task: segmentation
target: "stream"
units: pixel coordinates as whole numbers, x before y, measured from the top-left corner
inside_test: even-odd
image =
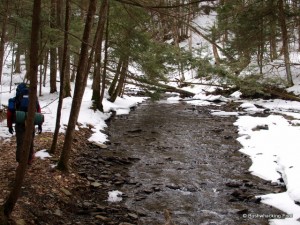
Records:
[[[251,164],[250,159],[238,151],[242,146],[235,140],[238,136],[237,129],[233,124],[236,120],[236,116],[228,116],[224,117],[211,115],[211,110],[233,111],[236,107],[229,105],[213,106],[215,105],[196,107],[183,102],[172,104],[165,101],[153,102],[148,101],[137,107],[128,115],[115,116],[110,122],[108,130],[110,143],[109,148],[115,155],[132,159],[135,162],[128,166],[128,181],[118,189],[123,193],[123,204],[138,215],[139,224],[151,225],[168,224],[171,220],[178,225],[193,225],[208,224],[212,225],[269,224],[267,218],[257,218],[261,215],[280,214],[275,208],[262,204],[256,196],[276,191],[280,191],[280,187],[275,186],[250,174],[248,170]]]

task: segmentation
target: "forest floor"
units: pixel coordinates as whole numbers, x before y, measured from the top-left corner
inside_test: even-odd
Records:
[[[27,171],[21,194],[11,217],[12,224],[22,225],[29,224],[53,225],[62,224],[105,224],[126,225],[135,224],[160,225],[165,224],[170,225],[169,221],[173,215],[178,224],[205,224],[209,222],[213,224],[268,224],[268,220],[241,218],[243,213],[280,213],[275,209],[259,203],[253,196],[257,195],[283,191],[282,187],[274,186],[269,183],[254,177],[247,172],[251,162],[248,158],[237,152],[241,145],[235,140],[237,134],[236,129],[232,124],[235,119],[227,117],[222,118],[210,116],[209,109],[202,107],[196,108],[183,104],[179,105],[161,104],[152,104],[139,107],[128,116],[111,120],[107,133],[111,142],[102,148],[92,144],[87,141],[91,134],[90,129],[81,129],[75,133],[70,160],[70,173],[63,173],[53,168],[59,157],[59,152],[43,160],[37,157]],[[4,202],[9,193],[14,181],[17,164],[15,160],[16,141],[14,135],[10,140],[0,141],[1,148],[0,167],[0,205]],[[182,201],[175,196],[189,198],[181,208],[189,208],[186,219],[182,214],[174,215],[167,213],[165,218],[161,202],[165,206],[170,196],[177,200],[167,208],[180,207]],[[50,149],[53,133],[43,133],[35,136],[35,150]],[[108,202],[108,191],[121,190],[125,193],[121,202]],[[60,134],[58,145],[59,150],[62,146],[64,135]],[[153,214],[145,208],[147,204],[151,204],[151,208],[155,209]],[[221,108],[230,112],[232,106],[225,105]],[[190,155],[185,156],[182,162],[178,162],[187,151]],[[156,174],[171,173],[161,178]],[[178,179],[173,183],[169,182],[171,178]],[[206,151],[194,151],[204,147]],[[180,183],[180,179],[186,179],[190,180]],[[187,183],[194,186],[186,187]],[[169,120],[173,117],[176,122]],[[152,223],[148,221],[157,221]]]
[[[131,212],[124,207],[118,204],[111,205],[107,200],[109,191],[122,184],[121,178],[117,179],[106,172],[106,174],[98,172],[107,168],[119,168],[121,177],[122,167],[117,159],[113,158],[105,159],[95,159],[94,153],[88,146],[87,140],[91,133],[88,129],[82,129],[76,132],[75,138],[73,144],[70,162],[71,168],[69,173],[63,173],[51,167],[57,163],[60,154],[58,153],[49,158],[42,159],[36,158],[31,166],[29,166],[22,189],[21,195],[15,207],[11,217],[11,223],[20,225],[31,224],[119,224],[137,224],[137,215]],[[11,141],[1,142],[0,177],[0,205],[4,202],[9,193],[14,182],[17,163],[15,160],[16,141],[14,136]],[[35,137],[35,150],[49,149],[51,145],[52,133],[43,133]],[[62,146],[64,136],[60,135],[58,145],[59,150]],[[122,161],[128,166],[130,161]],[[98,167],[99,163],[103,163],[101,168]]]

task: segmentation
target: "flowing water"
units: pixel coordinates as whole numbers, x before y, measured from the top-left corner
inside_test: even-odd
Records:
[[[110,151],[117,155],[133,159],[134,163],[129,168],[128,173],[129,179],[120,189],[124,195],[123,202],[130,209],[135,211],[139,217],[139,224],[151,225],[162,224],[171,219],[175,224],[197,225],[204,224],[268,224],[267,219],[256,218],[256,215],[272,214],[280,213],[275,209],[261,203],[254,196],[268,193],[277,188],[273,186],[268,182],[259,179],[249,174],[248,169],[251,163],[247,156],[242,155],[238,151],[241,147],[237,141],[237,129],[233,124],[236,119],[234,116],[224,117],[210,115],[211,110],[233,110],[228,105],[216,106],[195,107],[184,103],[170,104],[162,102],[147,102],[139,106],[127,116],[116,116],[111,122],[109,126]]]

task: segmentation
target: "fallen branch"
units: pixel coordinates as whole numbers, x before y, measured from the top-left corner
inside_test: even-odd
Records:
[[[172,92],[179,93],[181,97],[191,97],[195,95],[194,93],[180,89],[177,88],[169,85],[158,83],[154,83],[144,79],[128,74],[127,77],[131,79],[141,83],[142,84],[137,83],[133,83],[138,86],[139,86],[152,90],[157,90],[165,92]],[[127,80],[126,83],[131,83],[131,82]]]
[[[278,97],[281,99],[288,100],[299,101],[300,103],[300,97],[292,93],[287,92],[284,90],[272,87],[265,87],[264,90],[265,93],[268,93],[273,96]]]

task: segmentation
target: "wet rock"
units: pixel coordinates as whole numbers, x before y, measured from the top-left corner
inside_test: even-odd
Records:
[[[136,129],[127,131],[129,133],[138,133],[142,132],[142,129]]]
[[[243,209],[236,212],[238,215],[248,214],[249,210],[247,209]]]
[[[246,184],[245,182],[245,187],[249,187],[250,188],[254,187],[254,184],[251,182],[247,182]]]
[[[86,177],[87,176],[86,172],[82,171],[78,172],[79,175],[83,177]]]
[[[130,160],[129,160],[125,158],[111,156],[104,158],[108,161],[120,164],[124,164],[126,165],[131,164]]]
[[[141,201],[147,198],[144,196],[140,196],[134,199],[136,201]]]
[[[138,219],[138,215],[133,213],[128,213],[128,216],[133,219]]]
[[[243,195],[243,192],[240,190],[235,190],[235,191],[231,193],[231,195],[237,198],[238,198]]]
[[[121,185],[125,183],[125,181],[121,180],[114,182],[115,185]]]
[[[230,194],[234,197],[236,198],[234,199],[230,199],[231,202],[238,201],[249,202],[253,202],[258,203],[261,201],[258,199],[253,195],[245,193],[245,191],[241,190],[236,190],[232,193]]]
[[[84,203],[83,201],[83,206],[84,208],[88,208],[92,207],[93,204],[91,202],[87,201],[85,201]]]
[[[88,181],[95,181],[95,179],[93,177],[89,176],[87,178]]]
[[[212,132],[219,133],[223,132],[225,130],[222,128],[215,128],[211,130]]]
[[[227,139],[233,139],[233,136],[229,135],[225,135],[224,138],[225,139],[229,140]]]
[[[158,187],[153,187],[153,191],[156,192],[158,192],[162,190]]]
[[[131,185],[137,185],[138,182],[134,181],[126,181],[126,184]]]
[[[139,161],[140,159],[141,158],[133,157],[128,157],[128,160],[133,161]]]
[[[254,131],[265,130],[269,130],[269,128],[267,124],[263,125],[259,125],[253,128],[252,130]]]
[[[172,157],[167,157],[163,160],[169,161],[173,161]]]
[[[197,192],[197,189],[194,187],[188,187],[185,189],[189,192]]]
[[[257,203],[261,203],[262,198],[260,197],[255,197],[251,200],[253,200],[253,202],[259,204]]]
[[[149,189],[147,189],[142,191],[146,194],[152,194],[153,192],[153,190]]]
[[[104,179],[107,180],[111,178],[111,176],[107,175],[102,175],[101,174],[100,179]]]
[[[180,188],[180,186],[176,185],[166,185],[167,188],[174,190],[179,190]]]
[[[233,181],[229,181],[231,182],[228,182],[224,185],[228,186],[226,187],[237,188],[243,185],[241,182]]]

